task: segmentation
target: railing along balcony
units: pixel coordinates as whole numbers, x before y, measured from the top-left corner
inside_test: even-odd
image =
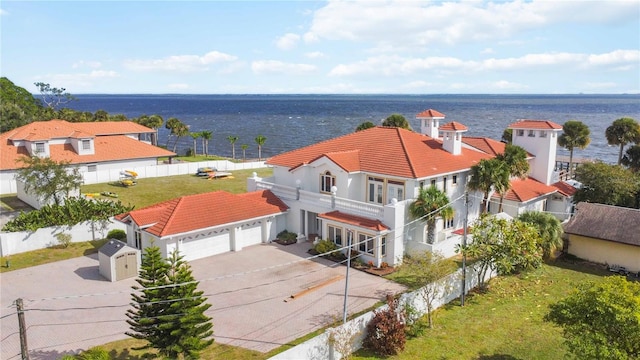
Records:
[[[383,206],[353,200],[345,198],[335,197],[332,195],[296,189],[295,187],[286,186],[260,181],[256,183],[258,189],[266,189],[270,190],[276,195],[281,198],[289,200],[295,200],[323,207],[329,211],[336,210],[355,215],[378,219],[382,219],[384,215],[384,210]]]

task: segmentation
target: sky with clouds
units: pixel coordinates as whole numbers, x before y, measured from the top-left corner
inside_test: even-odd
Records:
[[[54,87],[63,87],[73,94],[93,93],[288,94],[313,93],[380,94],[640,93],[640,0],[448,1],[368,0],[356,1],[24,1],[4,0],[0,5],[1,54],[0,73],[18,85],[36,93],[34,82],[45,82]]]

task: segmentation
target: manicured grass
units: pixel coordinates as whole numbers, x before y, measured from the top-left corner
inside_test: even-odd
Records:
[[[48,263],[69,259],[81,256],[85,256],[93,253],[97,253],[99,249],[106,241],[106,239],[102,240],[83,242],[71,243],[67,248],[57,247],[46,248],[8,256],[1,258],[0,263],[1,263],[0,272],[6,272]],[[8,260],[11,267],[5,267]]]
[[[232,178],[224,178],[213,180],[192,175],[183,175],[164,177],[137,179],[137,185],[126,188],[117,183],[107,183],[84,185],[81,188],[81,193],[100,193],[104,191],[114,192],[119,195],[118,199],[125,205],[134,205],[137,209],[163,201],[186,195],[196,194],[218,190],[224,190],[233,193],[242,193],[246,192],[246,180],[254,171],[261,177],[268,177],[272,176],[272,168],[261,168],[259,169],[237,170],[232,171]],[[101,199],[112,199],[114,198],[100,196]]]
[[[600,267],[558,260],[533,272],[516,276],[495,278],[491,281],[488,292],[483,294],[474,294],[466,298],[465,307],[460,307],[457,301],[435,311],[434,329],[425,329],[423,336],[408,340],[404,352],[388,359],[552,359],[562,359],[566,353],[560,329],[543,321],[543,317],[548,311],[548,306],[568,295],[575,285],[584,280],[596,280],[609,273]],[[379,359],[370,352],[360,350],[352,359]]]

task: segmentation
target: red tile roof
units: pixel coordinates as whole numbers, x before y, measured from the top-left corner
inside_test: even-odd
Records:
[[[548,120],[531,120],[523,119],[509,125],[508,128],[517,129],[535,129],[533,130],[541,129],[539,130],[549,129],[562,130],[562,126]]]
[[[489,158],[494,156],[479,151],[463,148],[460,156],[453,155],[442,148],[442,141],[434,139],[428,136],[407,130],[393,127],[376,127],[352,133],[295,150],[276,155],[268,160],[266,164],[287,167],[292,169],[309,163],[323,156],[333,159],[342,167],[351,172],[363,171],[407,178],[423,178],[439,174],[465,170],[476,164],[482,159]]]
[[[577,189],[573,186],[568,183],[563,181],[560,181],[550,185],[554,187],[558,190],[558,192],[567,197],[572,196],[576,193]]]
[[[437,111],[432,109],[428,109],[416,115],[417,118],[443,118],[446,116],[445,115]]]
[[[499,154],[504,153],[506,144],[502,142],[488,138],[475,137],[471,137],[463,136],[462,141],[465,144],[473,147],[488,154],[495,156]]]
[[[327,213],[319,214],[318,217],[343,223],[350,224],[356,226],[373,230],[379,232],[391,229],[380,221],[359,216],[348,214],[338,211],[333,211]]]
[[[154,131],[141,125],[126,121],[118,122],[72,123],[62,120],[53,120],[42,122],[34,122],[7,132],[0,134],[0,170],[10,170],[19,168],[21,164],[15,161],[22,156],[30,156],[23,146],[14,146],[12,141],[26,140],[30,141],[72,138],[94,138],[94,155],[78,155],[70,144],[49,145],[50,157],[56,161],[68,161],[72,164],[77,164],[136,159],[155,158],[165,156],[175,156],[175,153],[126,136],[117,134],[135,134],[152,132]],[[100,136],[105,134],[113,134],[109,136]]]
[[[504,199],[519,202],[526,202],[542,196],[557,192],[557,188],[547,185],[529,177],[525,179],[517,179],[511,180],[511,187],[505,195]],[[493,198],[499,198],[499,194],[494,194]]]
[[[439,127],[439,130],[444,131],[467,131],[468,127],[458,122],[453,121],[453,122],[448,123],[443,125]]]
[[[139,226],[150,226],[144,230],[158,237],[164,237],[182,233],[224,225],[277,214],[287,211],[288,207],[268,189],[244,194],[234,194],[224,191],[219,191],[185,196],[167,201],[127,213],[118,215],[116,219],[123,222],[133,221]]]

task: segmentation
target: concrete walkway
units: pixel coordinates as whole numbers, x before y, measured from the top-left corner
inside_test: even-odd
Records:
[[[288,246],[273,244],[252,246],[237,252],[233,252],[191,262],[194,277],[201,281],[199,287],[213,306],[206,313],[213,318],[215,342],[266,352],[342,318],[346,267],[321,259],[305,260],[310,243],[302,243]],[[1,287],[0,300],[1,359],[20,359],[18,323],[14,301],[18,298],[24,299],[30,359],[57,359],[62,355],[128,337],[123,333],[128,330],[125,313],[129,309],[131,286],[135,284],[134,278],[112,283],[99,276],[97,256],[93,255],[0,274]],[[405,290],[402,286],[375,276],[351,269],[349,283],[348,312],[354,313],[365,309],[384,299],[386,293],[397,293]],[[290,295],[302,293],[299,298],[291,299]]]

